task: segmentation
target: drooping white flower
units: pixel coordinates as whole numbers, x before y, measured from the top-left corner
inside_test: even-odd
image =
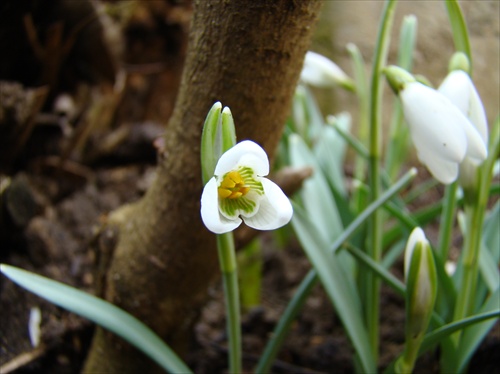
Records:
[[[458,108],[445,96],[441,93],[416,81],[412,81],[404,84],[399,93],[406,122],[409,126],[411,135],[416,148],[418,157],[426,166],[434,177],[444,184],[448,184],[456,180],[459,170],[459,165],[466,156],[479,161],[486,159],[487,151],[485,144],[480,134],[472,124]]]
[[[217,234],[221,234],[234,230],[241,224],[242,220],[250,227],[261,230],[270,230],[278,228],[288,223],[293,213],[291,203],[281,189],[275,183],[264,177],[269,174],[269,160],[264,150],[258,145],[251,141],[244,141],[237,144],[222,155],[217,164],[214,172],[215,176],[208,181],[204,188],[201,199],[201,216],[206,227],[211,231]]]
[[[341,68],[331,60],[324,56],[314,52],[308,51],[305,56],[304,63],[300,78],[302,82],[318,87],[324,87],[343,86],[350,89],[354,88],[351,80]]]

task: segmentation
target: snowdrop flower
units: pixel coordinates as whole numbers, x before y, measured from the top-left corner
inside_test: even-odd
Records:
[[[303,67],[300,78],[302,82],[318,87],[330,87],[339,85],[351,90],[355,89],[351,79],[347,76],[341,68],[325,56],[310,51],[306,53]]]
[[[418,82],[408,73],[402,69],[395,67],[391,67],[386,70],[387,78],[395,91],[399,94],[405,119],[410,129],[411,136],[417,151],[418,158],[429,170],[434,177],[442,183],[447,184],[451,183],[457,179],[460,165],[466,156],[482,162],[487,156],[486,146],[480,134],[473,125],[458,108],[443,94]]]
[[[221,156],[216,166],[214,176],[207,183],[204,188],[201,199],[201,216],[206,227],[211,231],[217,234],[225,233],[236,229],[241,223],[243,219],[248,226],[261,230],[270,230],[278,228],[286,224],[290,221],[293,212],[291,203],[281,189],[275,183],[264,177],[269,174],[269,160],[264,150],[258,145],[251,141],[243,141],[231,148]]]

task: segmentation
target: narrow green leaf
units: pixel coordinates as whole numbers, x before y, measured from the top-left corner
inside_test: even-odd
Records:
[[[337,121],[337,117],[331,116],[327,116],[327,123],[333,127],[338,133],[356,152],[360,156],[364,159],[368,159],[369,156],[368,151],[364,145],[354,136],[350,134],[342,123]]]
[[[321,129],[324,123],[323,117],[316,101],[310,90],[305,85],[299,84],[296,89],[293,100],[292,111],[292,129],[303,138],[306,143],[311,144],[318,138]]]
[[[317,140],[320,136],[321,130],[324,126],[324,119],[317,102],[310,89],[306,86],[304,86],[304,101],[306,116],[308,124],[307,129],[307,141],[310,145]]]
[[[263,264],[261,243],[259,238],[255,238],[238,252],[237,258],[240,271],[240,275],[239,280],[242,309],[248,309],[260,305],[261,301],[262,277],[262,268]]]
[[[404,284],[385,268],[381,265],[368,256],[358,248],[346,244],[346,249],[357,259],[379,276],[383,280],[395,291],[401,296],[405,297],[405,292],[406,288]]]
[[[498,267],[498,262],[487,248],[482,244],[479,256],[479,264],[480,272],[490,292],[492,292],[497,288],[500,283],[500,273]]]
[[[254,371],[256,373],[269,373],[273,362],[291,327],[310,293],[319,280],[315,271],[311,269],[298,287],[295,293],[282,314],[264,350]]]
[[[191,373],[191,371],[184,363],[150,328],[133,316],[108,302],[64,284],[12,266],[0,264],[0,272],[25,289],[61,307],[92,321],[118,335],[143,352],[167,371],[174,373]]]
[[[302,245],[315,269],[339,317],[342,321],[348,335],[360,359],[362,366],[364,372],[376,372],[376,366],[368,342],[368,337],[366,333],[366,328],[362,320],[361,315],[360,301],[355,290],[351,285],[344,268],[338,260],[327,253],[328,243],[324,241],[323,237],[301,208],[295,205],[294,208],[294,215],[292,219],[292,224]]]
[[[488,320],[469,327],[465,330],[461,338],[456,358],[457,360],[456,367],[458,372],[464,372],[469,361],[479,345],[496,322],[495,320]],[[495,292],[492,293],[487,301],[479,311],[479,314],[483,314],[497,311],[497,318],[500,318],[499,306],[500,304],[500,287],[498,287]]]
[[[323,172],[330,184],[339,195],[343,196],[344,200],[347,198],[346,184],[344,176],[344,164],[346,148],[346,142],[331,126],[323,126],[318,140],[313,149],[314,153]],[[350,116],[345,113],[335,117],[336,124],[348,133],[350,127]]]
[[[478,323],[491,319],[498,319],[500,316],[500,309],[496,309],[489,312],[482,313],[453,322],[445,325],[427,334],[424,340],[420,349],[420,355],[424,353],[433,347],[443,339],[449,336],[458,331]]]
[[[431,349],[454,333],[458,331],[482,322],[492,319],[498,319],[500,316],[500,309],[496,309],[489,312],[478,314],[444,325],[439,328],[434,330],[426,335],[419,350],[419,356]],[[384,371],[384,373],[394,373],[394,365],[400,356],[398,356],[393,361]]]
[[[500,199],[491,210],[485,220],[483,227],[483,238],[484,244],[490,252],[494,260],[497,264],[500,260],[500,230],[497,229],[500,227]]]
[[[385,155],[385,168],[391,180],[396,177],[407,160],[408,154],[406,150],[408,146],[409,131],[408,127],[403,122],[403,114],[400,102],[397,97],[393,98],[394,105],[389,134],[389,140],[387,144]],[[412,71],[414,47],[416,43],[417,27],[417,18],[413,15],[409,15],[404,17],[400,31],[398,55],[398,65],[409,72]]]
[[[347,49],[351,57],[353,66],[354,76],[356,84],[356,91],[359,102],[359,120],[357,134],[357,138],[362,145],[368,144],[369,122],[369,92],[368,81],[365,69],[365,62],[359,49],[355,44],[349,42]],[[366,171],[367,157],[355,157],[355,165],[354,178],[360,181],[365,181]]]
[[[411,72],[412,69],[414,48],[416,43],[417,27],[418,26],[417,17],[414,15],[409,15],[404,17],[402,24],[400,33],[399,37],[399,41],[398,66],[399,66]]]
[[[472,72],[472,58],[467,28],[462,12],[457,0],[447,0],[443,3],[445,3],[452,30],[453,38],[456,50],[459,51],[464,52],[467,56],[469,60],[471,67],[470,71]]]
[[[437,300],[439,308],[436,309],[440,311],[441,317],[447,320],[454,309],[457,293],[455,286],[452,279],[446,271],[445,267],[445,263],[442,261],[440,256],[433,250],[434,260],[436,264],[436,269],[438,281],[438,300]]]
[[[305,143],[298,135],[294,134],[289,136],[289,147],[291,166],[298,167],[308,166],[314,169],[312,177],[305,181],[301,193],[301,197],[303,201],[309,217],[314,217],[319,229],[320,233],[327,243],[331,242],[342,232],[342,222],[338,211],[327,182],[317,161],[314,156]]]

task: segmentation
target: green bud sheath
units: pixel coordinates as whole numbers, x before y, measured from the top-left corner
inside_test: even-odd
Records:
[[[392,90],[397,94],[403,89],[407,83],[415,82],[416,81],[415,77],[405,70],[397,66],[391,65],[383,70],[383,71]]]
[[[423,338],[428,327],[436,299],[437,289],[437,278],[435,265],[431,247],[428,242],[420,241],[416,243],[411,255],[408,275],[407,278],[406,311],[406,334],[405,351],[401,360],[398,364],[399,368],[398,372],[411,372],[417,356]]]
[[[201,156],[202,181],[204,185],[213,177],[215,168],[218,160],[222,153],[222,138],[220,134],[221,130],[221,112],[222,106],[220,102],[216,102],[209,111],[205,120],[202,132],[200,158]]]
[[[214,176],[214,172],[218,161],[221,155],[236,144],[235,128],[233,118],[230,109],[226,106],[222,111],[222,103],[216,102],[212,107],[207,115],[202,131],[201,146],[201,150],[200,154],[201,158],[202,180],[204,185]]]
[[[465,71],[466,73],[470,74],[470,62],[466,54],[462,52],[456,52],[454,54],[450,60],[449,65],[448,67],[450,72],[452,71],[459,70]]]
[[[222,152],[221,154],[225,152],[231,148],[236,144],[236,135],[234,122],[232,114],[229,107],[225,107],[222,112]]]

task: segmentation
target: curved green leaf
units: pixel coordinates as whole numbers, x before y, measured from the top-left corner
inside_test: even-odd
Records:
[[[471,68],[470,70],[472,73],[472,58],[468,33],[467,27],[462,13],[459,5],[456,0],[447,0],[443,2],[445,3],[451,25],[454,43],[457,51],[464,52],[467,56],[469,60]]]
[[[315,226],[310,220],[306,214],[299,206],[294,205],[294,215],[292,219],[292,224],[303,247],[309,259],[313,265],[324,287],[326,292],[335,308],[358,355],[362,366],[363,372],[371,373],[376,372],[376,365],[370,349],[366,327],[363,322],[361,315],[361,310],[360,301],[355,290],[351,285],[344,268],[338,258],[334,258],[325,249],[329,247]]]
[[[90,320],[118,335],[143,352],[167,371],[174,373],[191,373],[191,371],[177,355],[148,327],[136,318],[111,303],[64,284],[12,266],[0,264],[0,272],[25,289],[61,307]]]

